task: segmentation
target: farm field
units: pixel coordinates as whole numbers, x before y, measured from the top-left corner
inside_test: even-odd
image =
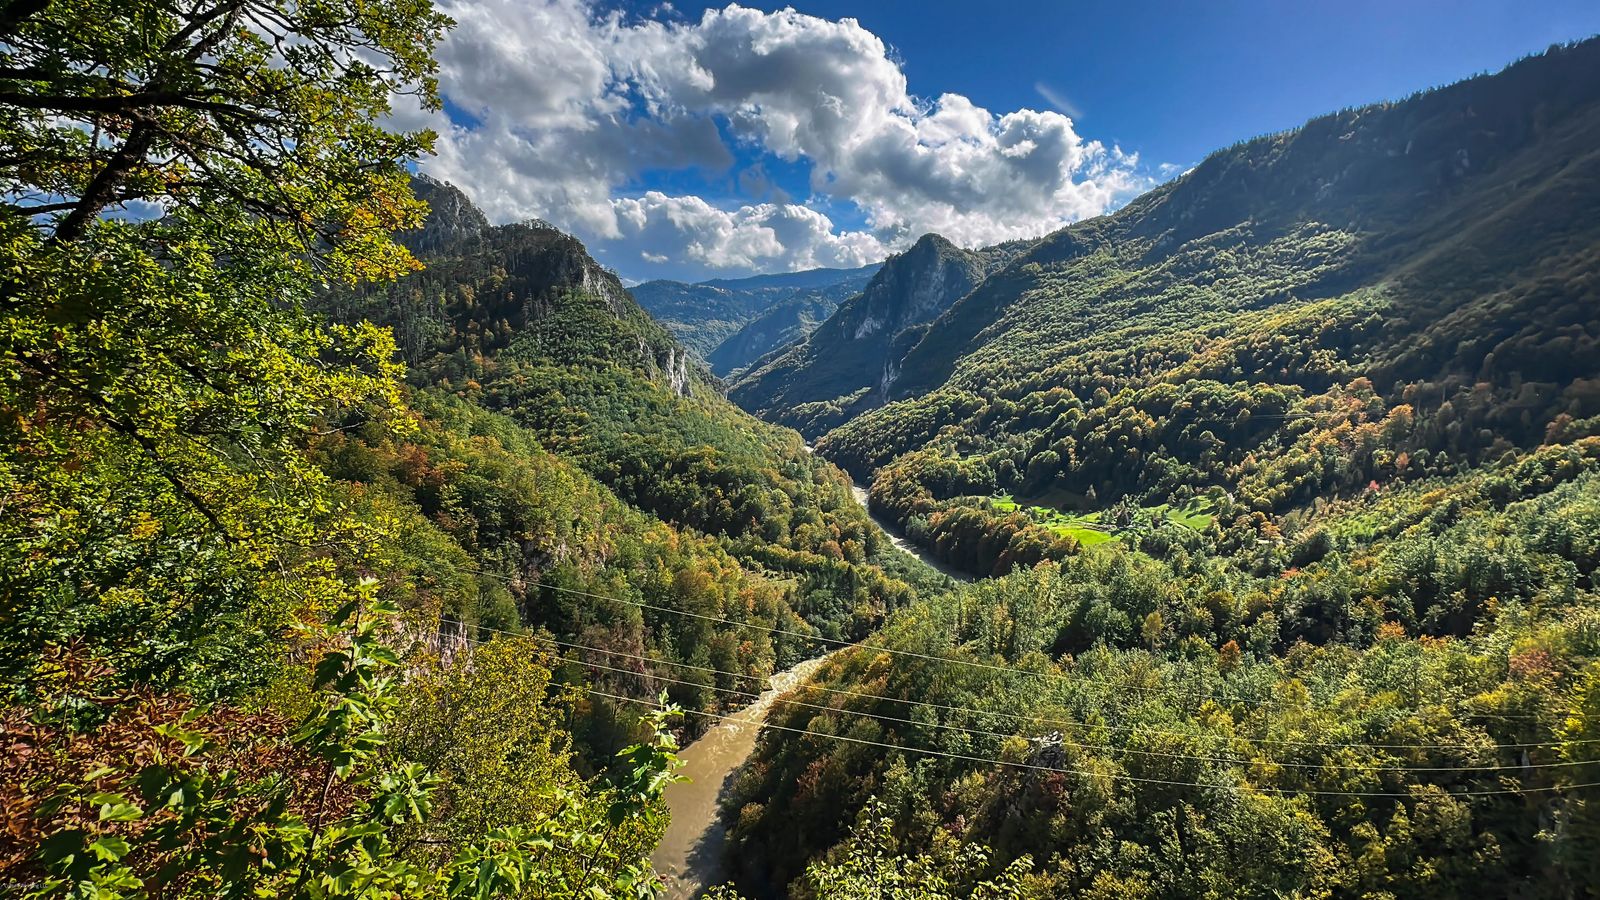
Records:
[[[1019,510],[1030,516],[1033,520],[1059,534],[1071,537],[1085,547],[1092,547],[1119,539],[1121,534],[1157,526],[1161,523],[1174,524],[1202,532],[1214,522],[1214,510],[1208,500],[1193,500],[1181,507],[1166,504],[1144,507],[1116,507],[1084,513],[1067,512],[1055,506],[1017,500],[1012,494],[999,494],[986,499],[988,503],[996,512],[1007,513]],[[1121,523],[1114,521],[1117,513],[1125,517]]]

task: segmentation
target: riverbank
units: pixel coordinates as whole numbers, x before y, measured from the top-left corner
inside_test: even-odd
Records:
[[[726,829],[719,804],[754,749],[762,725],[777,697],[807,680],[829,656],[825,655],[804,662],[772,676],[760,698],[703,735],[678,754],[685,764],[679,773],[689,780],[669,785],[664,798],[671,817],[669,827],[650,859],[665,883],[662,900],[690,900],[723,880],[723,860]],[[909,541],[892,524],[872,513],[865,489],[851,482],[851,494],[897,549],[909,554],[952,579],[971,582],[972,576],[946,565]]]
[[[867,512],[872,521],[886,534],[894,547],[917,558],[931,568],[948,577],[961,582],[971,582],[975,577],[936,558],[931,553],[908,540],[894,524],[874,513],[869,504],[868,491],[852,481],[851,492],[857,501]]]
[[[804,682],[829,658],[825,655],[801,663],[769,678],[769,687],[758,700],[710,730],[678,754],[685,764],[679,773],[690,780],[669,785],[664,796],[672,821],[650,860],[664,880],[663,900],[689,900],[723,880],[723,860],[726,826],[720,813],[720,801],[755,748],[757,736],[774,702],[783,693]]]

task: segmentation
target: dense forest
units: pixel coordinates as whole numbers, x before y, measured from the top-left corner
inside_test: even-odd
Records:
[[[727,804],[740,887],[755,896],[831,896],[814,861],[940,886],[932,895],[1033,897],[1596,896],[1600,658],[1596,539],[1600,501],[1600,230],[1600,40],[1529,57],[1502,72],[1379,106],[1348,110],[1223,150],[1120,211],[1052,234],[957,299],[906,343],[860,414],[823,428],[816,449],[871,483],[871,503],[936,556],[989,579],[915,605],[779,705],[754,763]]]
[[[776,731],[731,801],[744,886],[756,894],[776,892],[820,853],[841,861],[855,853],[850,824],[877,822],[882,855],[929,856],[962,891],[1020,865],[1019,896],[1573,896],[1593,890],[1600,755],[1594,716],[1600,681],[1595,533],[1600,507],[1600,440],[1552,446],[1465,477],[1428,479],[1376,496],[1336,502],[1286,541],[1227,545],[1241,535],[1150,532],[984,582],[900,616],[861,652],[830,662],[815,681],[778,706]],[[958,848],[984,847],[982,863],[957,862]]]
[[[317,6],[229,0],[182,11],[155,4],[58,3],[5,11],[5,283],[0,644],[6,754],[0,776],[0,878],[27,896],[649,896],[656,883],[646,858],[666,821],[659,799],[678,747],[724,710],[746,702],[727,692],[819,651],[819,640],[857,640],[940,579],[891,548],[850,497],[847,478],[788,433],[743,414],[577,241],[539,222],[495,228],[454,188],[407,174],[431,138],[382,126],[392,95],[409,92],[435,107],[433,47],[450,24],[424,3],[354,3]],[[108,214],[137,201],[159,206],[157,217]]]
[[[1600,40],[1554,48],[1502,72],[1241,143],[1112,214],[1033,240],[974,251],[928,235],[879,267],[647,288],[661,323],[573,237],[539,220],[496,225],[458,188],[421,174],[436,136],[397,127],[397,101],[441,112],[436,51],[453,24],[424,0],[206,0],[196,3],[0,2],[0,689],[0,895],[25,897],[650,898],[680,749],[759,693],[772,673],[826,653],[814,678],[775,699],[754,758],[724,793],[729,883],[712,898],[1600,897]],[[870,486],[870,504],[930,554],[982,579],[961,585],[900,550],[853,499],[848,471]]]
[[[1123,503],[1141,520],[1153,510],[1203,505],[1227,525],[1243,516],[1277,516],[1375,485],[1463,473],[1512,452],[1592,434],[1600,412],[1597,271],[1600,237],[1591,211],[1600,198],[1600,44],[1591,41],[1525,60],[1504,71],[1389,104],[1346,111],[1218,152],[1182,177],[1116,213],[1056,232],[953,303],[896,362],[889,402],[820,436],[818,450],[873,484],[874,503],[943,554],[984,575],[1067,553]],[[1214,489],[1227,493],[1221,507],[1203,497]]]

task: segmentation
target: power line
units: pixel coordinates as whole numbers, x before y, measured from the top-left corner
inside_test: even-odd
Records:
[[[1278,701],[1197,693],[1187,693],[1171,688],[1152,688],[1139,685],[1115,684],[1081,676],[1070,676],[1063,673],[1041,672],[886,647],[873,647],[873,651],[928,661],[943,662],[1012,675],[1023,675],[1050,680],[1060,680],[1077,684],[1082,683],[1199,699],[1215,700],[1220,702],[1268,705]],[[831,645],[838,648],[856,646],[851,642],[803,633],[777,627],[754,624],[638,601],[608,596],[531,579],[523,579],[521,583],[590,598],[609,601],[676,615]],[[453,569],[464,574],[473,574],[501,580],[508,584],[517,583],[519,579],[482,571]]]
[[[1453,766],[1406,766],[1347,763],[1300,763],[1271,760],[1273,766],[1301,769],[1335,769],[1407,772],[1468,772],[1519,771],[1597,764],[1593,761],[1570,761],[1521,765]],[[1023,735],[992,731],[939,722],[926,722],[879,713],[861,711],[791,699],[780,695],[770,702],[799,706],[850,717],[939,729],[1004,740]],[[1177,753],[1104,744],[1085,744],[1061,739],[1059,744],[1077,749],[1239,765],[1252,763],[1250,759]],[[573,661],[579,665],[666,683],[737,695],[753,701],[761,699],[763,693],[705,684],[588,661]],[[690,668],[745,679],[757,679],[762,677],[699,667]],[[1475,748],[1441,745],[1441,749],[1455,749],[1484,751],[1506,749],[1506,744]],[[529,636],[534,639],[567,646],[571,645],[540,636]],[[1333,744],[1332,748],[1353,748],[1361,745]],[[471,643],[486,644],[490,642],[467,638]],[[1054,724],[1044,720],[1033,720],[1033,724]],[[629,654],[616,654],[636,659],[647,659]],[[802,685],[799,690],[818,687],[814,685]],[[1134,733],[1157,734],[1162,733],[1147,731]],[[979,715],[983,711],[966,709]],[[842,692],[865,697],[875,696]],[[1189,738],[1197,735],[1178,735]]]
[[[1064,774],[1107,778],[1132,782],[1176,787],[1219,788],[1225,786],[1112,773],[1081,770],[1004,760],[925,748],[899,745],[848,736],[821,733],[764,722],[756,722],[727,715],[684,709],[686,713],[723,721],[734,721],[763,730],[775,730],[887,749],[949,758],[958,760]],[[1413,797],[1411,793],[1315,790],[1250,786],[1251,790],[1282,795],[1302,795],[1406,799]],[[1451,796],[1500,796],[1555,792],[1600,787],[1600,781],[1561,786],[1549,786],[1510,790],[1474,790],[1450,792]],[[648,706],[655,709],[674,709],[653,701],[589,689],[588,694]]]
[[[1120,690],[1140,690],[1147,693],[1164,693],[1183,700],[1215,700],[1221,703],[1249,703],[1260,706],[1274,705],[1275,700],[1256,700],[1246,697],[1231,697],[1214,693],[1187,692],[1169,687],[1148,687],[1136,684],[1117,684],[1085,676],[1071,676],[1065,673],[1043,673],[973,660],[966,660],[886,647],[869,647],[872,652],[962,666],[1018,676],[1027,676],[1070,684],[1093,684]],[[478,575],[503,581],[509,585],[520,583],[602,601],[608,601],[704,621],[708,621],[773,634],[832,645],[838,649],[857,645],[852,642],[780,628],[724,618],[686,610],[679,610],[645,601],[627,601],[621,597],[613,597],[528,578],[523,580],[480,570],[460,569],[443,564],[443,569],[450,569],[463,575]]]
[[[1001,716],[1015,721],[1038,725],[1066,725],[1088,729],[1103,729],[1129,733],[1133,735],[1155,735],[1161,737],[1195,738],[1190,732],[1170,732],[1158,729],[1142,729],[1136,725],[1114,725],[1101,722],[1085,722],[1068,719],[1054,719],[959,706],[895,697],[886,697],[880,693],[870,693],[837,689],[809,682],[800,686],[797,690],[812,690],[868,700],[878,700],[970,714],[974,716]],[[1275,740],[1271,738],[1250,738],[1239,735],[1229,735],[1236,740],[1241,740],[1258,745],[1306,746],[1325,749],[1442,749],[1472,753],[1482,753],[1504,749],[1527,749],[1550,748],[1568,743],[1600,743],[1600,738],[1568,741],[1548,741],[1544,743],[1496,743],[1492,746],[1448,745],[1441,743],[1401,743],[1395,746],[1384,743],[1356,743],[1352,741],[1311,741]],[[650,663],[654,665],[666,665],[698,672],[761,682],[769,677],[729,671],[640,655],[622,650],[610,650],[537,634],[524,634],[480,625],[483,630],[512,637],[527,637],[533,641],[541,641],[575,650],[581,650]],[[939,727],[1001,738],[1015,737],[1011,734],[929,722],[923,722],[875,713],[868,713],[800,701],[778,700],[854,716],[866,716],[928,727]],[[1485,765],[1477,767],[1402,767],[1387,765],[1378,769],[1401,770],[1415,770],[1419,772],[1481,772],[1485,770],[1553,769],[1567,765],[1585,765],[1588,761],[1575,761],[1520,765]],[[676,679],[656,674],[607,666],[587,660],[570,660],[578,664],[634,676],[649,677],[661,681],[709,690],[724,690],[757,699],[761,694]],[[1207,759],[1214,762],[1239,762],[1231,757],[1191,756],[1107,745],[1071,745],[1086,749],[1108,749],[1125,753],[1137,753],[1176,757],[1180,759]],[[1323,767],[1351,767],[1343,764],[1311,764],[1307,762],[1274,762],[1300,769],[1319,769]],[[462,634],[461,639],[476,645],[489,643]]]

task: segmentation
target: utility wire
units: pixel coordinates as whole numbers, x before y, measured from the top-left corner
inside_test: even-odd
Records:
[[[774,730],[886,749],[1031,770],[1092,777],[1101,777],[1131,782],[1175,787],[1218,788],[1225,786],[1184,781],[1152,778],[1116,773],[1089,771],[1005,760],[918,747],[905,746],[842,735],[827,734],[763,722],[756,722],[728,715],[684,709],[685,713],[723,721],[734,721],[763,730]],[[1250,790],[1274,794],[1408,799],[1414,796],[1409,793],[1272,788],[1251,785]],[[1561,792],[1600,786],[1600,781],[1561,786],[1549,786],[1518,789],[1452,791],[1449,796],[1498,796]],[[591,695],[648,706],[655,709],[678,709],[672,705],[665,706],[653,701],[589,689]]]
[[[1181,699],[1206,699],[1220,702],[1268,705],[1279,701],[1186,692],[1173,688],[1155,688],[1137,685],[1111,683],[1083,676],[1073,676],[1063,673],[1041,672],[879,646],[871,649],[875,652],[922,660],[948,663],[1012,675],[1024,675],[1047,680],[1059,680],[1075,684],[1092,684],[1120,689],[1172,695]],[[831,645],[837,648],[852,647],[855,643],[776,627],[743,622],[650,603],[613,597],[531,579],[518,579],[493,573],[444,566],[463,574],[478,575],[501,580],[509,584],[519,583],[590,598],[603,600],[696,619]]]
[[[1520,765],[1452,766],[1410,766],[1349,763],[1300,763],[1270,760],[1271,765],[1288,768],[1321,770],[1328,769],[1409,772],[1469,772],[1518,771],[1600,764],[1595,761],[1569,761]],[[961,732],[967,734],[1004,740],[1023,736],[938,722],[927,722],[879,713],[861,711],[797,700],[780,695],[771,702],[810,708],[849,717]],[[1068,741],[1063,738],[1059,743],[1077,749],[1239,765],[1252,764],[1248,758],[1210,756]],[[582,660],[573,660],[575,664],[615,673],[738,696],[754,701],[762,697],[764,693],[706,684]],[[698,667],[690,667],[699,670],[738,678],[766,680],[761,677]],[[1470,748],[1463,746],[1458,749],[1481,752],[1505,749],[1506,745],[1495,745],[1490,747]],[[573,645],[540,636],[530,636],[534,639],[569,647]],[[630,658],[652,661],[632,654],[615,653]],[[465,638],[476,645],[492,642]],[[1051,724],[1046,720],[1034,719],[1031,724]],[[816,685],[802,685],[795,690],[813,689]],[[1340,744],[1331,747],[1345,748],[1359,745]],[[977,709],[964,711],[983,714]],[[1202,735],[1177,735],[1192,738]],[[858,696],[875,696],[842,692]],[[1158,734],[1147,731],[1135,733]]]
[[[1090,684],[1120,690],[1135,690],[1148,693],[1169,695],[1179,699],[1204,699],[1227,703],[1270,705],[1280,701],[1183,691],[1176,688],[1160,688],[1110,682],[1084,676],[1055,672],[1042,672],[874,645],[864,650],[920,660],[941,662],[1012,675],[1024,675],[1046,680],[1055,680],[1075,685]],[[517,579],[495,573],[441,565],[441,567],[463,574],[476,575],[500,580],[508,584],[522,584],[686,617],[830,645],[836,648],[855,647],[855,643],[775,627],[744,622],[638,601],[604,595],[532,579]],[[1476,713],[1488,717],[1497,717],[1493,714]],[[1392,749],[1404,749],[1397,745]]]
[[[1023,723],[1093,729],[1186,739],[1194,737],[1192,733],[1078,720],[1047,718],[833,688],[808,682],[797,689],[816,691],[856,698],[898,703],[978,716],[997,716]],[[1329,749],[1426,750],[1481,752],[1487,750],[1557,748],[1569,744],[1600,743],[1600,739],[1578,739],[1562,742],[1495,743],[1491,748],[1462,744],[1401,744],[1254,738],[1235,735],[1230,737],[1252,744]],[[513,637],[523,637],[570,649],[599,653],[655,665],[665,665],[698,672],[763,682],[768,677],[729,671],[570,642],[534,633],[508,631],[485,626],[475,626],[480,630]],[[662,676],[630,670],[613,670],[670,680]],[[462,640],[480,644],[489,642],[460,635]],[[1504,768],[1539,768],[1547,766],[1541,765],[1509,766]],[[585,660],[571,660],[579,665],[599,665]],[[697,682],[677,682],[699,687],[711,687]],[[873,648],[855,646],[868,652]]]

